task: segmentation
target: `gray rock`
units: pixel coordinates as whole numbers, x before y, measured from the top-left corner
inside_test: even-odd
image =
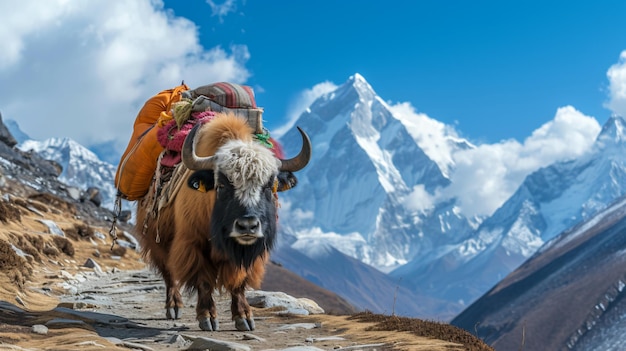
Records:
[[[16,296],[15,298],[16,302],[20,304],[21,305],[26,307],[26,304],[20,296]]]
[[[86,320],[103,325],[111,325],[121,327],[134,327],[137,325],[135,323],[130,321],[126,318],[119,316],[110,314],[100,313],[89,311],[77,311],[69,308],[61,307],[56,307],[53,311],[59,312],[67,315],[76,317],[82,320]]]
[[[83,202],[89,201],[96,205],[98,207],[101,205],[102,201],[102,196],[99,188],[95,187],[90,187],[86,189],[86,191],[81,194],[80,201]]]
[[[305,329],[310,329],[319,328],[321,324],[317,323],[296,323],[292,324],[288,324],[278,327],[277,330],[286,330]]]
[[[27,209],[33,213],[39,216],[40,217],[44,217],[44,214],[38,210],[34,207],[30,205],[26,207],[28,208]]]
[[[40,222],[48,227],[48,231],[49,233],[54,235],[65,236],[64,232],[61,230],[55,222],[51,220],[42,219],[38,219],[36,220]]]
[[[63,283],[61,286],[65,289],[68,294],[73,296],[78,294],[78,288],[75,286],[67,283]]]
[[[177,335],[172,335],[172,337],[171,338],[167,340],[167,343],[177,347],[180,348],[184,347],[189,343],[185,338],[180,335],[176,334]]]
[[[284,307],[287,311],[281,311],[301,315],[316,314],[321,314],[325,312],[318,304],[311,300],[306,298],[296,298],[282,292],[272,292],[257,290],[252,291],[247,291],[246,296],[250,305],[259,308]]]
[[[98,266],[100,266],[92,259],[90,258],[89,257],[83,265],[85,267],[90,268],[94,268]]]
[[[96,274],[97,276],[101,276],[105,274],[101,267],[96,261],[91,258],[88,258],[84,264],[83,266],[88,268],[92,268]]]
[[[284,348],[286,349],[282,349],[279,351],[324,351],[324,349],[322,349],[312,346],[293,346],[295,347]]]
[[[262,342],[264,342],[267,340],[263,338],[253,334],[248,333],[244,333],[243,336],[243,340],[254,340]]]
[[[126,239],[132,244],[134,245],[134,249],[139,250],[140,248],[140,244],[138,240],[130,233],[126,231],[124,231],[123,234]]]
[[[310,342],[311,343],[315,342],[332,341],[338,341],[345,340],[345,338],[338,336],[330,336],[326,337],[310,337],[305,339],[306,342]]]
[[[64,280],[69,281],[75,280],[75,277],[70,273],[64,270],[61,270],[60,272],[61,276]]]
[[[106,239],[106,235],[98,231],[97,230],[94,234],[94,236],[101,240],[105,241]]]
[[[138,246],[128,241],[117,238],[116,244],[122,247],[124,247],[132,250],[136,250],[137,247]]]
[[[75,187],[67,187],[67,189],[66,190],[69,197],[76,201],[79,201],[81,197],[81,191],[79,188]]]
[[[192,343],[187,350],[200,351],[208,350],[215,351],[250,351],[251,349],[249,346],[237,343],[208,338],[202,337],[197,337]]]
[[[130,210],[121,210],[118,216],[118,220],[122,222],[122,223],[126,223],[131,220],[132,216],[132,211]]]
[[[0,112],[0,142],[2,142],[7,145],[7,146],[12,147],[18,144],[17,140],[14,137],[6,126],[2,120],[2,116]]]
[[[131,349],[135,350],[133,349],[148,351],[154,351],[154,349],[145,345],[131,342],[123,341],[122,346]]]
[[[49,329],[44,325],[38,324],[32,326],[31,331],[36,334],[45,335],[47,334]]]
[[[28,256],[32,257],[32,255],[26,254],[24,251],[12,244],[11,243],[11,247],[16,254],[21,257],[26,258]]]

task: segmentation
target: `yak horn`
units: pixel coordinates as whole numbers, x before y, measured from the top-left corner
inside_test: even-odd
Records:
[[[300,151],[298,155],[293,158],[285,160],[281,160],[280,171],[285,171],[296,172],[302,169],[309,163],[311,156],[311,142],[307,134],[299,127],[297,128],[301,135],[303,143]]]
[[[185,139],[183,147],[181,152],[181,156],[183,164],[190,170],[213,169],[215,161],[214,156],[198,157],[195,152],[196,136],[197,132],[203,124],[197,123],[191,130]]]

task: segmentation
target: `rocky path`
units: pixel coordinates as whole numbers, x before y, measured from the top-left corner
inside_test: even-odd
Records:
[[[100,345],[106,349],[105,341],[119,348],[142,350],[319,350],[377,350],[390,349],[389,345],[382,342],[366,343],[356,341],[344,334],[347,328],[336,328],[328,319],[334,316],[300,315],[308,309],[315,312],[316,304],[300,304],[282,293],[250,292],[249,300],[253,303],[261,301],[273,302],[274,307],[254,308],[256,324],[256,330],[249,332],[238,332],[230,318],[230,299],[228,295],[217,296],[220,332],[205,332],[200,330],[195,319],[194,296],[185,296],[185,307],[182,311],[182,318],[174,321],[165,319],[164,302],[164,287],[160,279],[148,270],[122,271],[118,270],[105,274],[95,268],[93,272],[80,272],[73,275],[63,271],[61,284],[68,293],[59,297],[61,302],[48,319],[38,316],[42,324],[36,326],[44,336],[51,331],[75,327],[94,330],[100,338],[87,341],[75,340],[74,345],[93,346]],[[79,336],[75,333],[66,335],[69,339]]]

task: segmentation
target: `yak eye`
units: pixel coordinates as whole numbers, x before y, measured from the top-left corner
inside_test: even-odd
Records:
[[[214,188],[213,171],[202,171],[198,171],[193,173],[189,178],[187,184],[191,189],[205,193]]]

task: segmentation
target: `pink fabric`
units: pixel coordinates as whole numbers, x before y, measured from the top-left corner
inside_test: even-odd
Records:
[[[159,129],[157,133],[157,138],[159,142],[166,150],[161,160],[161,165],[169,167],[174,167],[181,162],[181,156],[180,154],[186,137],[194,126],[198,123],[205,124],[214,118],[216,112],[210,111],[206,111],[202,112],[195,112],[191,114],[191,118],[188,120],[178,129],[177,125],[175,120],[170,121]]]
[[[280,159],[284,159],[285,158],[284,153],[284,151],[281,144],[276,140],[274,138],[270,138],[270,142],[272,143],[273,147],[271,150],[273,151],[276,157]]]
[[[181,153],[185,138],[193,127],[198,123],[204,124],[212,120],[215,116],[215,111],[204,111],[202,112],[193,112],[189,120],[184,123],[179,130],[175,120],[170,121],[159,129],[157,133],[157,138],[159,142],[166,150],[160,162],[162,166],[171,167],[177,166],[181,161]],[[284,159],[284,152],[282,146],[274,138],[269,138],[273,145],[272,150],[277,158]]]

